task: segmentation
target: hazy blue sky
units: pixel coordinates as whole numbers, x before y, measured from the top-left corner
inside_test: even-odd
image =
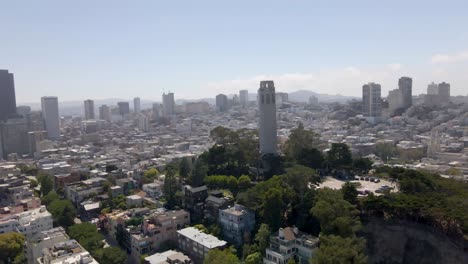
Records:
[[[176,98],[214,97],[218,93],[233,93],[241,89],[256,90],[260,79],[274,79],[279,91],[293,91],[299,89],[309,89],[317,92],[360,96],[363,82],[373,81],[383,84],[383,95],[396,87],[398,76],[407,75],[414,77],[414,94],[423,93],[429,81],[446,81],[452,83],[452,94],[468,94],[468,1],[270,1],[225,1],[221,0],[205,1],[153,1],[83,0],[78,1],[50,0],[32,1],[0,0],[0,69],[8,69],[15,74],[17,97],[18,102],[34,102],[44,95],[56,95],[61,100],[81,100],[87,98],[131,98],[137,95],[143,99],[160,100],[163,90],[176,92]]]

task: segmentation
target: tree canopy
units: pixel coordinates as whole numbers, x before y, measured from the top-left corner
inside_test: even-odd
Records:
[[[348,146],[346,144],[342,143],[333,143],[330,150],[327,153],[327,161],[330,169],[347,169],[351,167],[352,163],[352,156]]]
[[[320,237],[320,247],[316,250],[314,254],[312,263],[317,264],[333,264],[337,263],[350,264],[367,264],[367,257],[364,252],[365,252],[365,241],[362,239],[354,237],[348,237],[344,238],[339,236],[333,235],[326,235]]]
[[[24,235],[19,233],[13,232],[9,233],[0,234],[0,263],[23,263],[24,257],[24,248],[23,250],[25,239]]]
[[[105,248],[101,248],[96,250],[93,255],[97,262],[101,264],[123,264],[127,263],[127,256],[125,252],[119,248],[117,247],[109,247]]]
[[[60,200],[53,200],[49,205],[47,208],[48,210],[51,214],[53,218],[55,226],[62,226],[66,228],[74,224],[74,219],[76,215],[76,211],[74,206],[73,205],[69,200],[64,200],[66,199]]]
[[[93,254],[96,250],[100,249],[103,245],[102,244],[103,236],[97,231],[97,227],[93,224],[86,222],[80,224],[76,224],[68,228],[68,233],[70,237],[76,240],[87,250]]]
[[[228,249],[221,250],[217,249],[213,249],[208,252],[208,254],[205,258],[203,263],[206,264],[217,264],[221,263],[226,264],[240,264],[239,258]]]

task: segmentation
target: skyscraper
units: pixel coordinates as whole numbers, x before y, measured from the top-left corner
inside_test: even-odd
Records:
[[[438,95],[438,84],[437,84],[433,82],[429,84],[427,90],[427,94],[432,95]]]
[[[89,100],[89,99],[84,101],[84,108],[85,118],[86,120],[90,120],[95,119],[94,102],[93,100]]]
[[[223,112],[227,111],[228,107],[228,99],[226,95],[222,94],[218,94],[216,97],[216,107],[219,112]]]
[[[118,103],[119,114],[122,116],[126,115],[130,113],[130,107],[128,102],[118,102],[117,105]]]
[[[365,84],[362,89],[363,93],[363,112],[364,116],[368,118],[369,121],[374,122],[381,116],[381,84],[372,83]]]
[[[110,108],[106,105],[101,105],[99,108],[99,118],[100,120],[104,120],[110,122],[111,120],[111,115]]]
[[[276,109],[276,99],[274,81],[260,81],[260,87],[258,91],[259,119],[259,129],[260,151],[261,155],[270,154],[277,154],[277,132]]]
[[[141,110],[141,101],[139,97],[135,97],[133,100],[134,111],[135,113],[139,113]]]
[[[60,123],[58,103],[58,97],[49,96],[47,97],[41,97],[42,114],[45,126],[47,133],[49,139],[58,139],[60,136]]]
[[[443,103],[447,103],[450,102],[450,84],[445,82],[441,82],[443,83],[439,83],[438,88],[438,93],[440,97],[440,99]]]
[[[0,121],[5,120],[12,116],[16,113],[16,100],[15,93],[14,78],[13,74],[8,72],[8,70],[0,70]]]
[[[240,90],[239,95],[240,104],[244,107],[248,105],[249,98],[248,97],[248,90]]]
[[[402,107],[406,109],[412,106],[412,78],[408,77],[401,77],[398,82],[399,90],[401,90],[402,96]]]
[[[166,94],[164,92],[162,97],[163,105],[163,113],[164,117],[167,117],[172,115],[175,114],[175,108],[174,93],[170,93]]]

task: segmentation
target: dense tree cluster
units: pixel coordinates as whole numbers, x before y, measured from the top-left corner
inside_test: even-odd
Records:
[[[365,212],[373,215],[389,217],[400,220],[404,219],[426,224],[434,227],[448,234],[455,235],[460,235],[468,233],[468,214],[466,210],[468,207],[468,184],[463,182],[444,178],[432,173],[422,171],[410,170],[399,168],[384,167],[378,170],[380,172],[385,172],[393,179],[399,182],[400,193],[390,193],[384,196],[369,196],[362,201],[362,205]]]
[[[8,263],[19,264],[25,263],[26,261],[24,254],[24,246],[25,238],[23,234],[13,232],[9,233],[0,234],[0,264],[4,264]]]

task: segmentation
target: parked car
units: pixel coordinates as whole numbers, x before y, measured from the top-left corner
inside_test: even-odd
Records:
[[[370,181],[370,178],[369,177],[365,177],[365,181]]]
[[[380,181],[379,177],[378,179],[377,177],[374,181],[375,183],[379,183]]]
[[[364,180],[364,177],[360,177],[360,180]]]

